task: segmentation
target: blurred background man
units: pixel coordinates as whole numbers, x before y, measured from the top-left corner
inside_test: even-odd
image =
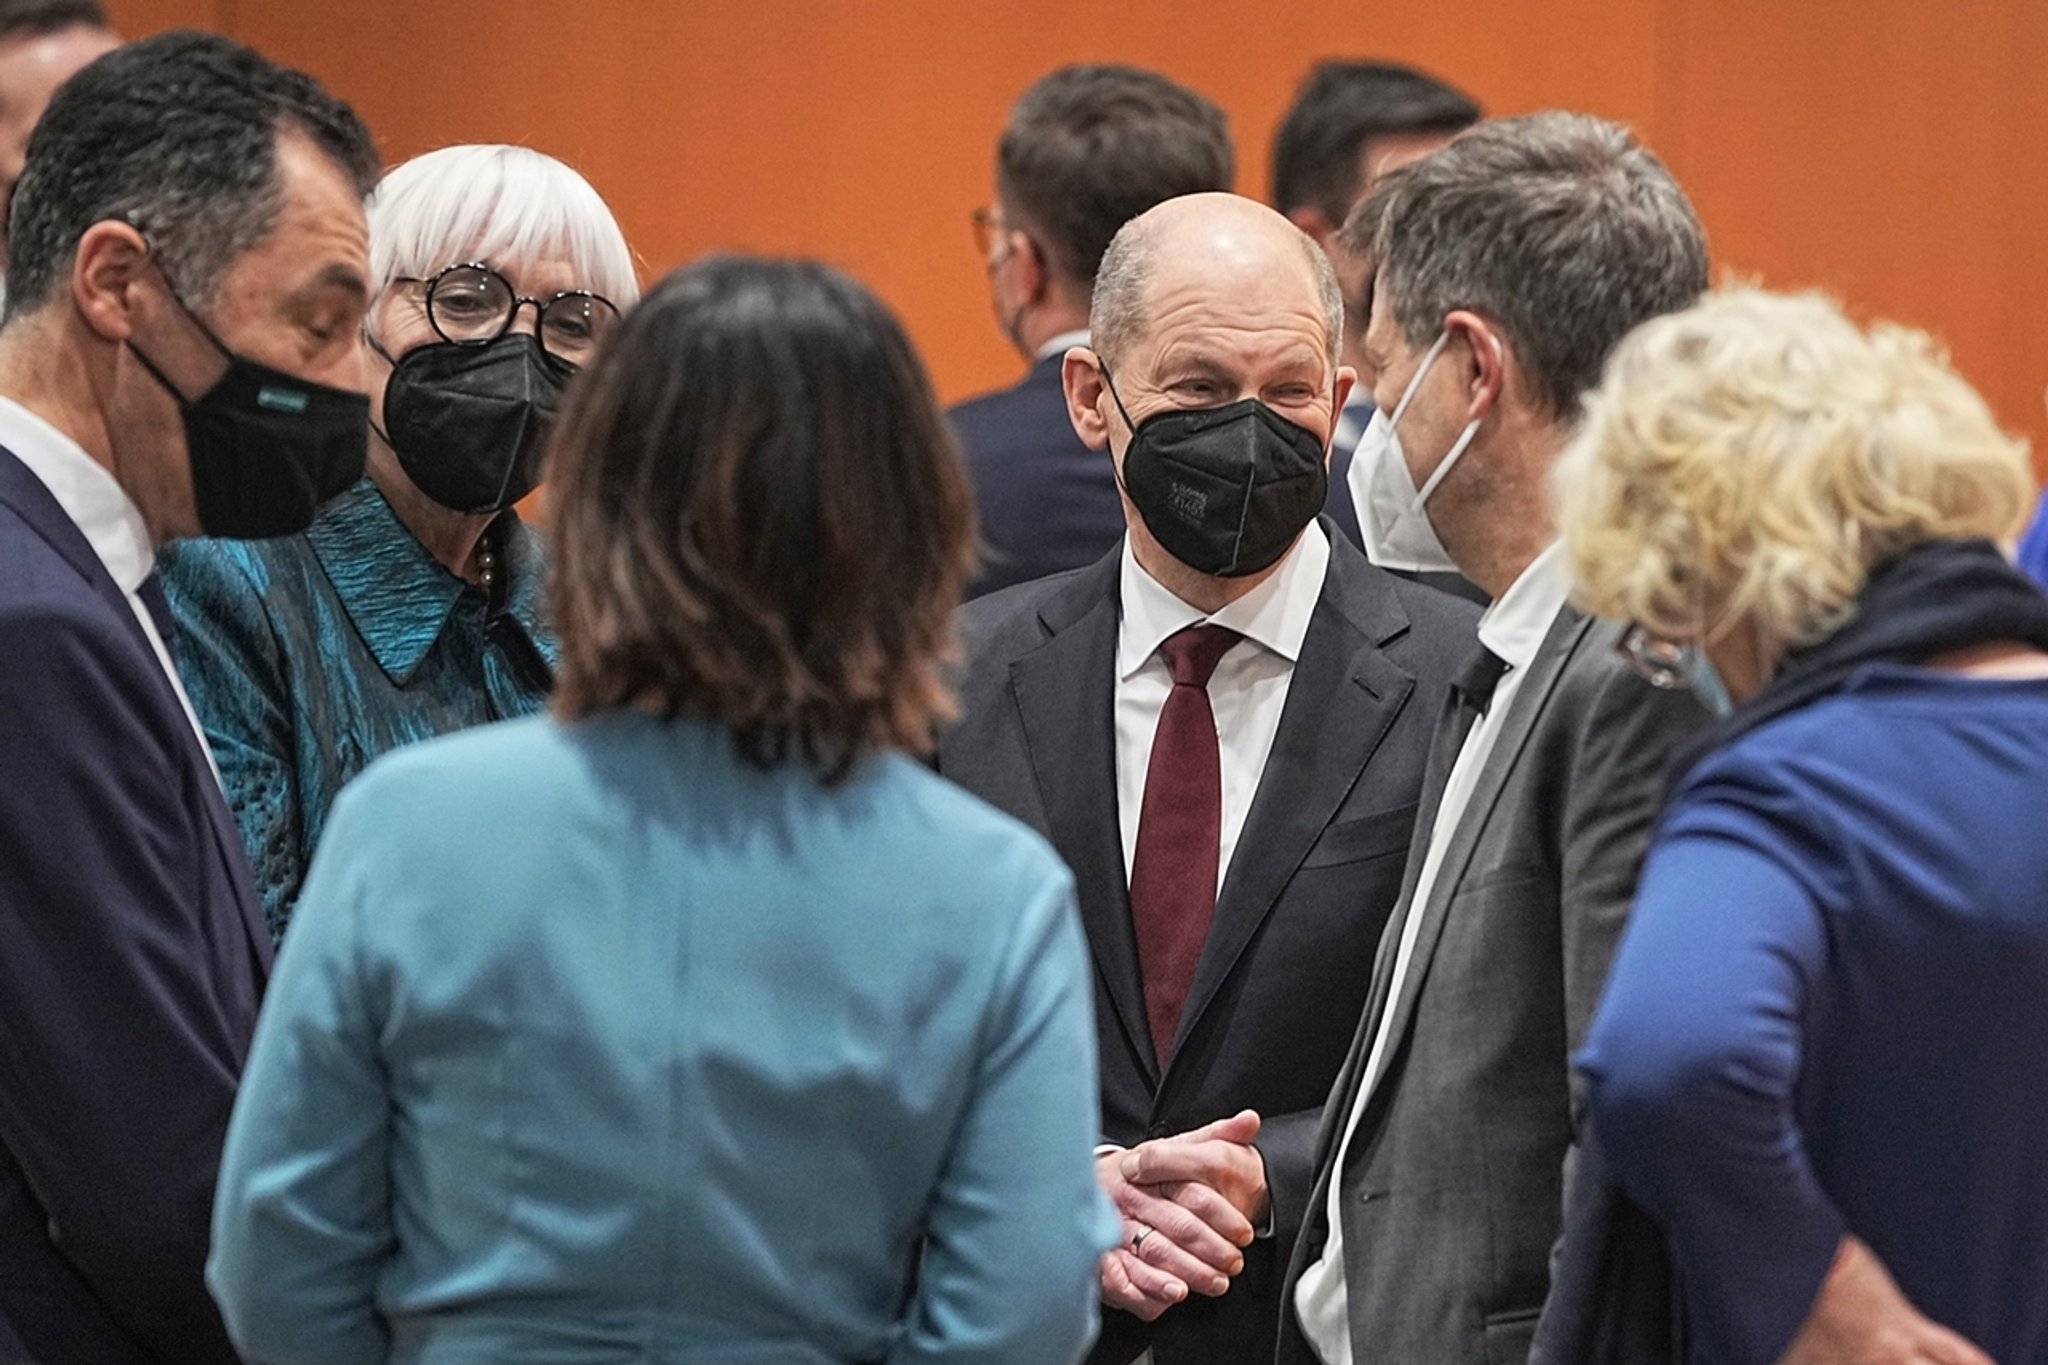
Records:
[[[1482,116],[1481,106],[1463,92],[1421,71],[1391,63],[1332,59],[1319,63],[1303,82],[1275,137],[1272,160],[1272,205],[1323,247],[1337,273],[1346,305],[1342,360],[1359,374],[1340,419],[1333,447],[1328,513],[1355,543],[1362,543],[1355,502],[1348,480],[1349,465],[1371,412],[1375,378],[1362,346],[1371,301],[1372,267],[1338,242],[1338,233],[1350,213],[1383,174],[1433,152]]]
[[[5,208],[23,168],[29,135],[57,88],[75,72],[119,43],[98,0],[0,0],[0,255],[4,255],[6,239]],[[5,306],[4,274],[0,274],[0,308]]]
[[[1125,222],[1168,198],[1233,187],[1234,155],[1224,114],[1208,99],[1152,72],[1121,66],[1071,66],[1040,79],[1018,100],[998,147],[996,201],[975,214],[997,326],[1032,367],[1016,386],[960,404],[950,414],[969,460],[987,559],[969,597],[1098,561],[1123,535],[1124,520],[1110,461],[1082,444],[1071,426],[1061,382],[1062,356],[1071,346],[1087,344],[1090,301],[1098,265],[1112,237]]]

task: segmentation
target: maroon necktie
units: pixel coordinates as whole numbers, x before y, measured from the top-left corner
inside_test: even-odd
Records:
[[[1130,900],[1148,1017],[1157,1059],[1164,1067],[1216,907],[1221,826],[1221,784],[1219,744],[1207,684],[1222,655],[1243,637],[1223,627],[1207,625],[1183,629],[1162,643],[1160,651],[1172,674],[1173,686],[1161,711],[1149,761],[1131,873]]]

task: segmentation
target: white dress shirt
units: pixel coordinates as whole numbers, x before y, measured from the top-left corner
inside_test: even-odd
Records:
[[[210,766],[213,756],[170,654],[138,590],[154,569],[154,546],[140,512],[113,475],[67,435],[16,402],[0,396],[0,446],[10,451],[41,481],[84,536],[127,601],[173,687]]]
[[[1086,328],[1060,333],[1050,338],[1035,350],[1033,358],[1035,364],[1055,355],[1059,355],[1076,346],[1086,347],[1091,345],[1091,334]]]
[[[1179,599],[1139,565],[1126,535],[1121,561],[1117,678],[1114,701],[1118,807],[1127,882],[1134,857],[1151,752],[1161,712],[1173,686],[1170,670],[1158,646],[1182,629],[1201,624],[1219,625],[1243,635],[1220,659],[1207,687],[1218,736],[1222,802],[1218,865],[1219,894],[1277,733],[1296,662],[1327,576],[1330,544],[1319,524],[1312,521],[1270,578],[1211,616]],[[1098,1156],[1118,1148],[1109,1143],[1095,1149]],[[1149,1350],[1132,1365],[1151,1365]]]
[[[1213,623],[1243,635],[1221,658],[1207,688],[1218,735],[1222,801],[1218,872],[1220,888],[1274,742],[1294,669],[1327,572],[1331,546],[1320,526],[1312,522],[1269,579],[1211,616],[1177,598],[1138,564],[1127,537],[1122,554],[1120,593],[1122,611],[1116,655],[1115,726],[1118,807],[1127,879],[1135,851],[1151,752],[1161,712],[1173,685],[1170,670],[1158,648],[1167,638],[1190,626]]]
[[[1553,543],[1536,558],[1483,616],[1477,630],[1480,642],[1508,665],[1485,712],[1469,731],[1448,778],[1397,947],[1391,987],[1367,1057],[1363,1079],[1338,1146],[1326,1206],[1329,1235],[1320,1259],[1306,1268],[1295,1288],[1294,1307],[1307,1340],[1326,1365],[1353,1365],[1343,1264],[1343,1224],[1340,1197],[1344,1164],[1356,1125],[1384,1069],[1393,1009],[1410,966],[1423,916],[1448,845],[1462,820],[1478,778],[1493,751],[1525,675],[1569,594],[1571,583],[1561,545]]]

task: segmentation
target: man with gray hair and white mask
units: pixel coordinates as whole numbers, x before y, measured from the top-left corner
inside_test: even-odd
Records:
[[[1380,946],[1368,1002],[1316,1144],[1317,1181],[1285,1281],[1280,1363],[1525,1361],[1540,1315],[1581,1106],[1567,1063],[1587,1026],[1633,892],[1673,749],[1707,719],[1688,692],[1653,688],[1617,650],[1622,634],[1575,611],[1550,509],[1548,477],[1613,346],[1638,323],[1692,303],[1708,284],[1704,235],[1691,207],[1664,167],[1623,128],[1588,116],[1550,113],[1477,125],[1435,155],[1388,175],[1346,225],[1347,244],[1378,263],[1365,349],[1375,366],[1377,411],[1360,454],[1375,494],[1360,506],[1368,548],[1413,568],[1461,572],[1494,600],[1477,631],[1483,649],[1436,738],[1402,895]]]
[[[1229,194],[1171,199],[1126,224],[1104,255],[1092,300],[1091,346],[1065,353],[1063,383],[1074,429],[1115,471],[1128,533],[1096,565],[1003,590],[964,609],[963,717],[940,742],[940,771],[1047,835],[1072,870],[1095,964],[1104,1141],[1097,1172],[1124,1218],[1124,1244],[1102,1262],[1103,1335],[1091,1360],[1122,1363],[1148,1351],[1156,1365],[1240,1365],[1272,1355],[1284,1255],[1305,1208],[1315,1127],[1369,982],[1372,951],[1397,894],[1431,734],[1477,619],[1471,605],[1375,568],[1323,517],[1331,431],[1354,377],[1339,361],[1342,303],[1328,262],[1313,242],[1273,210]]]

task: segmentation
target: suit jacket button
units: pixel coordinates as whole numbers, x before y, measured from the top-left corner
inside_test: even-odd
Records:
[[[1172,1128],[1166,1123],[1160,1122],[1151,1125],[1146,1131],[1146,1139],[1161,1139],[1171,1136],[1173,1132]]]

